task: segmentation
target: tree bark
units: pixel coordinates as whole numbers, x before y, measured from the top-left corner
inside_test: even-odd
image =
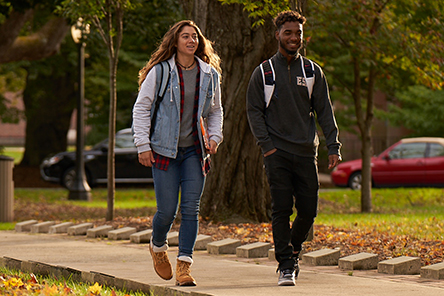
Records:
[[[354,68],[354,85],[353,96],[355,105],[357,124],[360,131],[362,144],[361,157],[362,158],[361,181],[361,212],[372,212],[372,196],[371,191],[372,187],[371,162],[371,158],[373,155],[371,128],[373,120],[373,104],[374,72],[374,67],[370,66],[370,73],[372,76],[369,80],[367,96],[366,112],[364,113],[361,98],[361,93],[362,89],[361,84],[361,75],[360,64],[361,60],[357,57],[353,57],[352,61]]]
[[[113,15],[111,9],[111,3],[106,0],[106,8],[108,12],[106,16],[107,30],[108,35],[104,40],[108,47],[109,59],[109,68],[110,98],[109,125],[108,156],[107,176],[108,180],[107,210],[106,221],[112,221],[114,217],[115,189],[115,144],[117,101],[117,74],[118,56],[122,41],[123,35],[123,11],[118,2],[114,12],[115,18],[116,28],[113,30]],[[115,29],[115,35],[112,34]]]
[[[60,45],[67,33],[70,27],[65,19],[56,17],[50,18],[46,24],[40,28],[40,30],[28,36],[18,36],[24,24],[33,17],[33,10],[31,9],[22,13],[16,12],[12,12],[10,16],[0,27],[0,63],[7,63],[16,61],[27,60],[32,61],[42,59],[50,56],[59,51]]]
[[[367,88],[367,102],[366,117],[364,123],[364,128],[362,136],[362,172],[363,172],[362,176],[361,207],[361,212],[366,213],[372,212],[372,195],[371,191],[372,185],[371,160],[373,155],[372,136],[371,130],[373,122],[374,114],[373,107],[374,109],[374,99],[375,69],[374,64],[370,65],[369,73],[368,77],[369,77]]]
[[[213,168],[207,178],[201,208],[202,217],[214,220],[235,221],[269,221],[271,216],[271,200],[267,182],[263,167],[262,155],[250,130],[246,114],[246,91],[251,74],[255,68],[264,60],[274,54],[277,49],[277,43],[274,37],[274,28],[269,19],[265,25],[257,28],[251,29],[252,22],[244,11],[242,5],[221,5],[219,1],[212,0],[194,1],[193,18],[199,26],[206,37],[215,42],[215,47],[222,60],[223,77],[222,82],[222,101],[224,109],[224,141],[220,147],[217,154],[212,157]]]
[[[51,154],[67,150],[67,135],[70,124],[71,116],[76,104],[76,92],[75,88],[77,76],[73,73],[68,72],[64,75],[60,76],[56,74],[57,70],[55,67],[64,67],[59,63],[54,63],[53,67],[51,71],[38,72],[36,78],[33,73],[28,74],[26,86],[23,95],[23,99],[25,107],[26,123],[25,150],[20,166],[39,166],[43,159],[47,156]],[[47,69],[51,67],[48,64]],[[29,76],[33,76],[32,80]]]

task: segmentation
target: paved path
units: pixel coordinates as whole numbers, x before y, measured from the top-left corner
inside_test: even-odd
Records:
[[[13,231],[0,231],[0,258],[8,257],[18,259],[22,261],[36,261],[48,264],[69,267],[83,271],[93,271],[115,276],[115,277],[148,284],[152,287],[160,288],[167,295],[173,295],[175,290],[182,291],[183,295],[247,296],[292,295],[339,295],[344,296],[353,295],[380,296],[384,295],[397,296],[444,296],[444,281],[432,280],[422,280],[419,276],[391,276],[379,274],[375,271],[354,271],[352,276],[336,267],[313,267],[301,264],[301,273],[295,287],[277,287],[276,264],[266,258],[256,259],[250,259],[238,258],[234,255],[210,255],[205,251],[197,251],[194,256],[195,263],[192,267],[192,273],[199,286],[178,288],[174,284],[174,280],[164,281],[155,274],[146,244],[133,244],[126,241],[112,241],[69,236],[65,235],[17,233]],[[170,259],[174,262],[178,247],[171,247],[169,253]]]

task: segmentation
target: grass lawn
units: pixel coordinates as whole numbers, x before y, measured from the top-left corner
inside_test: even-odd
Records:
[[[444,240],[444,189],[440,188],[398,188],[394,189],[372,189],[372,200],[374,211],[366,214],[360,213],[360,192],[348,190],[334,190],[320,193],[320,207],[319,214],[315,223],[350,229],[364,229],[379,232],[386,232],[392,235],[410,235],[418,238],[436,240]]]
[[[24,148],[22,147],[4,147],[3,150],[0,150],[0,155],[8,156],[9,157],[14,158],[14,164],[19,164],[23,156]]]
[[[69,280],[37,275],[22,272],[0,267],[1,280],[0,285],[0,295],[53,295],[91,296],[95,295],[108,296],[142,296],[146,294],[140,292],[133,292],[117,290],[97,284],[91,285],[84,283],[80,283]]]
[[[373,213],[360,214],[360,192],[343,189],[334,189],[320,192],[319,213],[314,224],[338,227],[353,230],[363,230],[377,232],[384,232],[394,235],[410,235],[419,239],[444,240],[444,188],[397,188],[393,189],[372,189]],[[67,189],[25,189],[19,188],[15,190],[15,203],[29,207],[38,204],[45,204],[62,207],[67,204],[78,208],[91,209],[107,209],[107,188],[92,189],[92,202],[67,200],[68,194]],[[115,196],[115,209],[125,209],[156,208],[154,189],[117,189]],[[0,229],[14,229],[14,223],[0,223]]]
[[[107,208],[107,188],[96,188],[91,190],[91,197],[92,201],[76,201],[68,200],[69,191],[63,188],[49,189],[31,189],[17,188],[14,192],[14,198],[17,200],[33,203],[67,204],[91,208]],[[117,189],[115,195],[115,208],[126,209],[130,209],[146,207],[156,207],[156,203],[154,190],[150,189]]]

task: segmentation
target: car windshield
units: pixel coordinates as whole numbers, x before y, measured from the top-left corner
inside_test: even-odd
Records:
[[[115,143],[115,148],[122,148],[120,149],[129,148],[135,148],[133,137],[131,133],[125,133],[120,133],[116,134]],[[95,148],[108,147],[108,139],[106,139],[95,146]]]
[[[435,143],[431,143],[430,146],[429,158],[430,157],[440,157],[444,156],[444,146],[440,145],[442,144]]]
[[[425,157],[425,153],[427,144],[422,142],[420,143],[404,143],[399,145],[389,152],[389,157],[392,159],[400,159],[417,158],[421,158]]]

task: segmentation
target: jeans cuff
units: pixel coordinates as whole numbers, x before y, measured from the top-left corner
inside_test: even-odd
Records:
[[[183,256],[178,256],[177,260],[178,259],[180,261],[182,261],[193,264],[194,261],[193,260],[191,257],[182,255]]]
[[[151,248],[152,248],[154,252],[158,253],[159,252],[163,252],[168,250],[168,244],[166,243],[163,245],[159,247],[153,244],[153,239],[151,238],[150,242]]]

